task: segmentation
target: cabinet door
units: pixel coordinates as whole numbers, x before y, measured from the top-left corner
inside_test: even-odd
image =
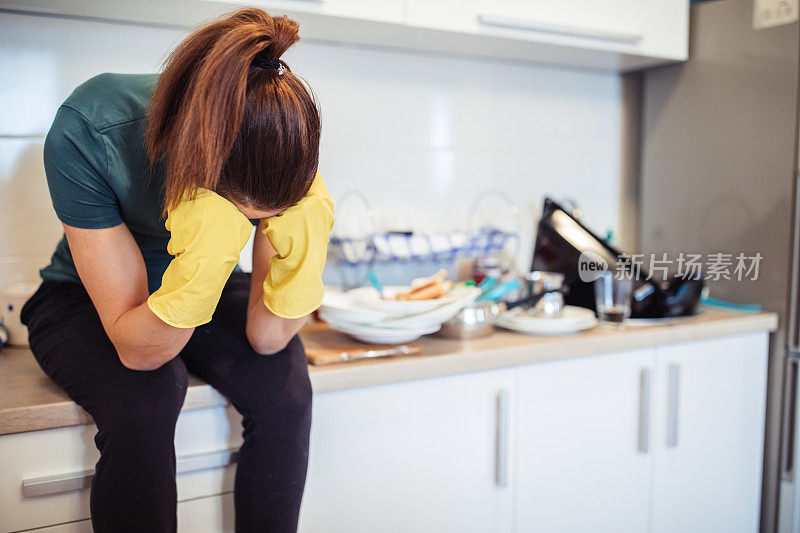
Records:
[[[445,532],[511,533],[512,495],[508,480],[511,471],[507,411],[509,404],[503,401],[504,395],[512,395],[514,373],[511,369],[321,394],[314,398],[310,464],[299,529],[304,533]]]
[[[247,4],[262,8],[268,11],[271,15],[305,13],[328,15],[356,19],[398,23],[402,22],[402,0],[254,0]],[[237,5],[241,5],[240,0],[222,0]]]
[[[579,48],[600,50],[680,60],[687,58],[689,0],[564,0],[556,2],[547,0],[407,0],[407,22],[414,26],[481,34]]]
[[[25,533],[93,533],[93,530],[91,520],[80,520],[82,521],[73,522],[40,528],[25,530]]]
[[[647,530],[651,456],[649,439],[650,421],[650,396],[654,350],[644,349],[533,365],[520,370],[517,386],[518,450],[518,492],[516,507],[518,532],[643,532]]]
[[[235,529],[235,517],[233,493],[229,492],[224,494],[193,499],[179,502],[177,512],[178,525],[177,533],[233,533]]]
[[[653,533],[690,532],[757,532],[759,519],[766,391],[768,336],[766,332],[753,333],[659,347],[657,353],[659,376],[655,403],[657,424],[654,432],[655,454],[653,510]]]
[[[25,530],[60,524],[54,531],[82,531],[82,520],[89,518],[90,476],[99,455],[93,441],[96,429],[92,424],[0,436],[0,458],[13,458],[13,460],[0,459],[0,532]],[[190,501],[231,491],[233,487],[235,465],[228,464],[229,453],[241,444],[240,418],[232,406],[181,412],[176,428],[177,484],[179,501]],[[35,483],[37,491],[27,494],[23,487]],[[192,517],[191,513],[184,512],[185,517]]]
[[[187,501],[178,502],[177,513],[178,524],[177,533],[224,533],[233,532],[235,527],[234,520],[234,507],[232,492],[219,495],[192,499]],[[91,520],[82,520],[47,527],[28,530],[25,532],[34,533],[92,533],[93,530]]]

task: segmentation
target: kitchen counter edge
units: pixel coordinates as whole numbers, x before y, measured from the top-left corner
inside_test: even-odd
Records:
[[[746,314],[710,309],[698,316],[674,323],[645,326],[632,326],[620,331],[606,331],[599,328],[571,336],[533,337],[499,330],[487,337],[465,341],[428,337],[423,338],[424,350],[422,355],[351,363],[325,367],[308,367],[314,394],[429,378],[505,368],[540,362],[601,354],[757,331],[775,331],[778,326],[778,314],[769,312]],[[39,387],[51,397],[39,403],[34,398],[15,402],[11,392],[0,390],[0,435],[88,424],[92,423],[91,418],[42,373],[39,381],[32,387]],[[209,385],[191,377],[183,409],[187,411],[225,406],[228,402]],[[29,374],[36,371],[28,367],[37,365],[28,349],[5,348],[0,356],[0,377],[5,382],[13,379],[13,363],[28,365],[24,370]],[[316,335],[313,329],[300,335],[304,338]],[[11,376],[2,374],[2,367],[12,372]]]

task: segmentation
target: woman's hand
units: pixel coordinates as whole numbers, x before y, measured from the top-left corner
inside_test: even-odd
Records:
[[[256,351],[263,354],[274,353],[283,349],[306,321],[307,315],[319,307],[325,294],[321,277],[325,262],[330,231],[333,223],[333,202],[318,172],[308,194],[297,204],[272,217],[262,219],[255,237],[253,255],[253,265],[246,332],[249,342]]]
[[[322,275],[325,264],[330,232],[333,224],[333,202],[318,172],[309,191],[300,202],[275,216],[262,220],[259,229],[266,236],[276,253],[270,260],[263,286],[263,301],[265,306],[276,315],[286,318],[298,318],[309,314],[321,305],[324,295]]]
[[[199,189],[193,198],[185,198],[170,212],[165,227],[172,233],[167,250],[174,258],[164,273],[161,287],[148,298],[147,303],[152,312],[167,324],[179,328],[192,328],[210,321],[226,282],[239,260],[240,254],[253,231],[253,225],[241,211],[231,202],[211,191]]]
[[[249,342],[256,351],[263,354],[274,353],[283,349],[306,321],[307,316],[321,305],[324,293],[321,276],[325,263],[329,235],[333,222],[333,203],[321,177],[317,174],[309,192],[300,202],[275,216],[261,220],[254,242],[252,278],[246,331]]]

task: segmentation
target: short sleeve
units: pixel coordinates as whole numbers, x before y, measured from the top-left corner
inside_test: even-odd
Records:
[[[44,151],[44,166],[53,205],[58,218],[65,224],[78,228],[95,229],[112,227],[122,223],[118,201],[106,178],[108,167],[107,156],[103,137],[87,119],[70,107],[62,106],[59,110],[45,140]]]

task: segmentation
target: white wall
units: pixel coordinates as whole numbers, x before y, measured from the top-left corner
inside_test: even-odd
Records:
[[[617,226],[620,144],[620,79],[616,75],[494,62],[408,54],[397,51],[373,50],[317,43],[303,43],[286,58],[295,72],[308,79],[320,101],[323,120],[322,172],[335,199],[349,188],[358,188],[368,196],[384,229],[454,229],[465,226],[470,204],[482,190],[498,187],[513,196],[520,206],[528,237],[543,194],[575,198],[582,205],[587,223],[600,232]],[[44,265],[61,231],[49,203],[41,160],[43,138],[60,102],[81,82],[99,72],[152,72],[182,33],[176,30],[0,13],[0,282],[36,278],[36,269]],[[478,222],[490,220],[508,226],[508,214],[496,200],[482,208]]]

